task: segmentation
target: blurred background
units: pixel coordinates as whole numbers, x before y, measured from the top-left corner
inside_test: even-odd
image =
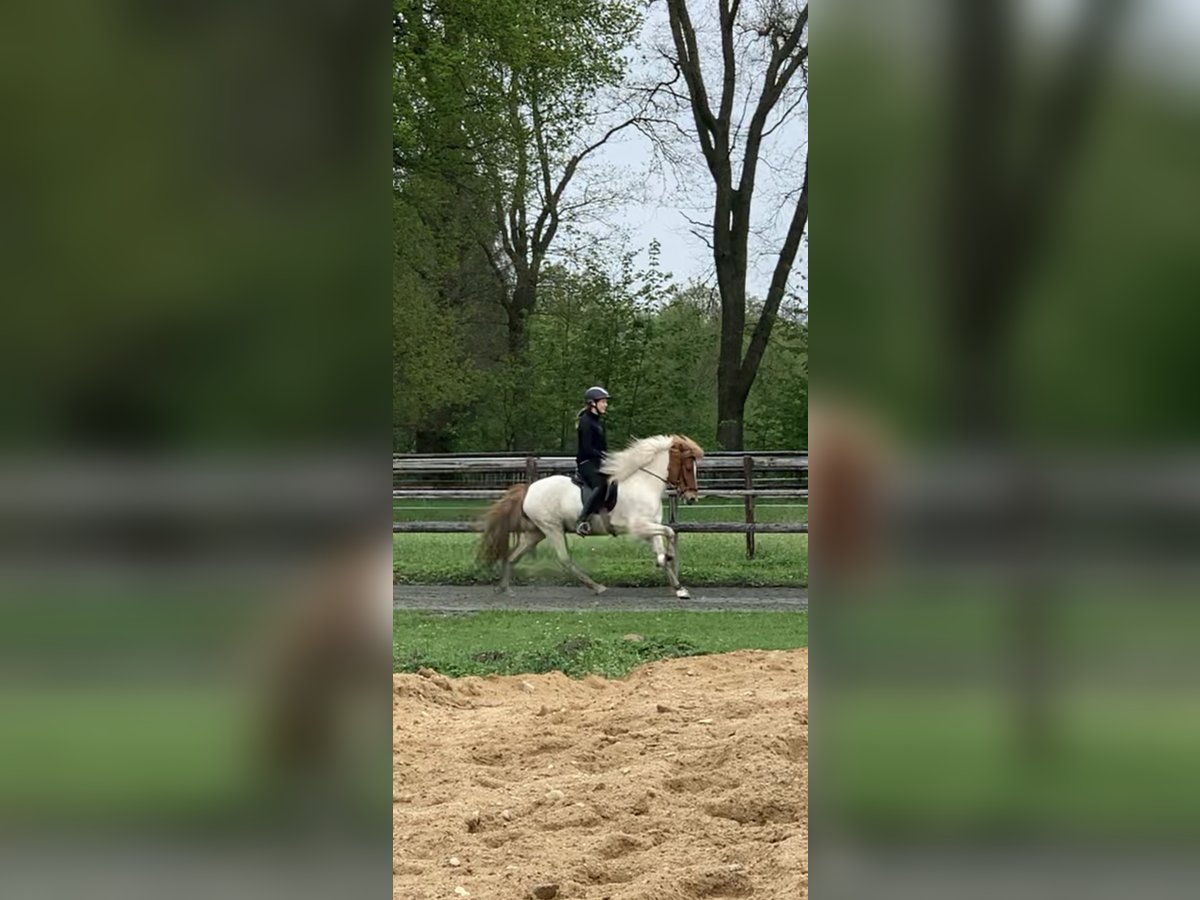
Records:
[[[0,370],[3,374],[0,513],[0,824],[9,838],[0,856],[7,891],[22,896],[205,894],[328,896],[331,887],[388,890],[385,860],[387,837],[389,615],[387,518],[389,365],[388,42],[385,11],[362,3],[152,3],[120,0],[77,8],[36,5],[10,10],[0,43],[0,89],[7,125],[0,155]]]
[[[1199,204],[1200,17],[1191,3],[1064,0],[887,3],[847,0],[815,10],[819,102],[812,149],[818,163],[815,341],[810,395],[811,467],[812,704],[811,891],[821,897],[1184,896],[1196,882],[1187,848],[1200,831],[1200,804],[1192,769],[1200,744],[1195,653],[1200,523],[1200,419],[1195,412]]]

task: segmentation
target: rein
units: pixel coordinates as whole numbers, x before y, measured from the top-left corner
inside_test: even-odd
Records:
[[[649,470],[644,467],[639,467],[639,471],[641,471],[651,475],[659,480],[669,487],[676,487],[669,482],[669,481],[656,473]]]

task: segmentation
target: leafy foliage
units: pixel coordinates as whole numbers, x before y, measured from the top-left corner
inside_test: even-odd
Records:
[[[635,3],[617,0],[394,0],[393,47],[393,441],[396,451],[454,451],[527,448],[566,451],[574,445],[575,416],[585,387],[603,383],[615,396],[607,424],[611,443],[659,432],[685,432],[710,448],[716,445],[717,356],[721,329],[720,305],[709,287],[676,285],[658,264],[658,247],[651,245],[648,265],[638,269],[633,253],[599,244],[569,262],[542,259],[564,212],[546,199],[580,149],[583,135],[604,130],[600,96],[622,81],[640,14]],[[793,448],[806,445],[807,326],[781,319],[749,399],[748,446]]]
[[[532,434],[535,448],[568,452],[574,445],[574,427],[584,389],[602,383],[614,396],[606,422],[611,444],[654,433],[685,432],[706,446],[715,447],[717,355],[720,324],[712,289],[700,286],[675,287],[657,269],[635,270],[628,256],[611,273],[596,261],[579,271],[554,265],[547,270],[540,311],[531,318],[529,355],[522,361],[504,357],[498,364],[477,357],[456,335],[451,318],[397,287],[396,348],[396,449],[415,449],[415,427],[444,408],[455,429],[447,450],[512,448],[518,422]],[[755,449],[807,447],[807,324],[799,319],[781,318],[748,402],[747,441]]]

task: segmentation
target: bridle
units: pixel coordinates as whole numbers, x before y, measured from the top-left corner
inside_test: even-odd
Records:
[[[688,489],[684,476],[685,466],[684,468],[682,457],[679,461],[679,477],[677,482],[673,482],[644,467],[639,467],[639,471],[649,474],[661,481],[666,486],[672,488],[678,493],[682,493]],[[672,448],[670,453],[678,453],[677,448]],[[695,466],[695,461],[693,457],[692,461]]]

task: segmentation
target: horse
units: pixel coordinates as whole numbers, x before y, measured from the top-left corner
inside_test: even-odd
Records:
[[[677,598],[688,599],[690,594],[680,581],[676,531],[662,523],[662,496],[670,486],[690,505],[698,501],[697,465],[705,453],[695,441],[683,435],[659,435],[633,441],[624,449],[607,457],[601,467],[617,490],[616,501],[607,515],[591,516],[592,535],[626,535],[652,545],[657,563],[665,572]],[[509,583],[513,566],[544,539],[549,539],[562,566],[598,595],[607,589],[590,578],[573,562],[567,547],[565,532],[572,531],[584,505],[580,485],[565,475],[554,475],[510,487],[502,498],[491,505],[484,517],[479,559],[488,564],[502,563],[498,591],[511,595]],[[511,540],[513,535],[519,536],[514,549]]]

